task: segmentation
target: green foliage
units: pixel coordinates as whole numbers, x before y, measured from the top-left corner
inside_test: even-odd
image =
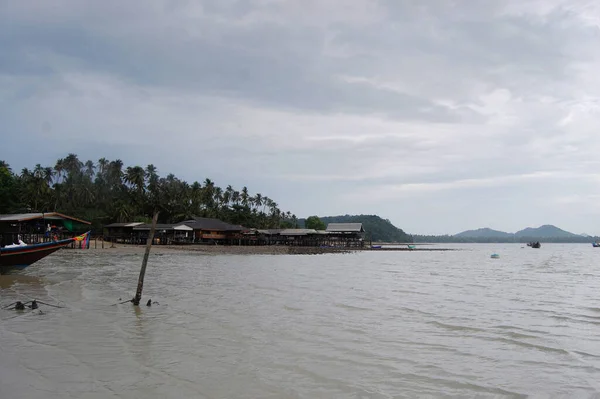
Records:
[[[10,213],[16,206],[16,199],[18,196],[18,184],[16,176],[12,172],[8,164],[3,161],[0,161],[0,214],[5,213]]]
[[[362,223],[367,235],[365,236],[369,239],[375,242],[391,242],[408,243],[413,242],[412,237],[404,232],[404,231],[396,227],[388,220],[375,215],[345,215],[341,216],[335,216],[321,217],[322,222],[326,224],[333,223]],[[304,225],[305,220],[300,219],[300,225]]]
[[[238,191],[230,185],[223,189],[207,178],[202,185],[197,181],[190,185],[171,174],[161,178],[155,165],[125,167],[121,160],[110,161],[103,157],[96,163],[91,161],[81,162],[75,154],[69,154],[66,158],[58,160],[54,167],[43,167],[39,164],[32,170],[24,168],[19,176],[12,173],[5,162],[0,161],[0,212],[60,212],[93,222],[93,230],[98,231],[103,225],[115,222],[140,221],[146,222],[150,220],[155,209],[160,210],[160,223],[174,223],[197,216],[214,217],[235,224],[259,228],[276,228],[297,225],[297,218],[289,212],[283,212],[273,200],[259,193],[251,195],[246,187]]]
[[[317,216],[309,216],[305,221],[305,225],[307,229],[324,230],[326,229],[326,224]]]

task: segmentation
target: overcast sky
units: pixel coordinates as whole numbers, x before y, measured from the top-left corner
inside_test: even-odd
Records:
[[[277,201],[282,209],[299,215],[378,214],[410,233],[455,233],[469,228],[489,227],[511,232],[530,226],[553,224],[575,233],[600,234],[600,2],[589,0],[239,0],[189,1],[185,0],[21,1],[0,0],[0,156],[16,169],[49,164],[73,151],[82,159],[121,158],[126,165],[155,163],[162,175],[173,173],[189,182],[211,178],[219,185],[245,186]]]

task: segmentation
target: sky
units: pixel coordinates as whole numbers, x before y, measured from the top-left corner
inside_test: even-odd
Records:
[[[72,152],[82,159],[122,159],[125,165],[156,165],[162,175],[171,173],[190,182],[211,178],[219,186],[246,187],[274,199],[282,209],[298,215],[377,214],[412,234],[450,234],[483,226],[510,232],[551,223],[574,233],[600,234],[600,2],[593,0],[216,0],[111,0],[84,2],[77,0],[0,1],[0,157],[17,170],[37,164],[48,165]]]

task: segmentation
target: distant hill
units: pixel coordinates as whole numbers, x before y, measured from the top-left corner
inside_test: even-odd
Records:
[[[456,234],[455,237],[480,237],[501,238],[512,237],[512,234],[488,228],[481,228],[476,230],[469,230]]]
[[[375,215],[344,215],[340,216],[333,216],[319,217],[325,224],[334,223],[362,223],[364,228],[367,233],[367,239],[377,242],[400,242],[404,243],[413,241],[412,237],[400,229],[395,226],[388,220]],[[305,223],[305,219],[299,219],[298,223],[301,228],[303,228]]]
[[[515,237],[531,237],[548,238],[553,237],[557,238],[572,237],[580,237],[579,235],[563,230],[555,226],[551,225],[544,225],[537,228],[531,228],[529,227],[519,231],[514,234]]]
[[[544,225],[537,228],[526,228],[515,233],[509,233],[495,230],[488,228],[482,228],[474,230],[469,230],[453,235],[444,235],[440,236],[426,235],[413,235],[414,242],[421,242],[470,243],[482,243],[519,242],[521,243],[533,241],[564,243],[585,243],[599,240],[598,237],[592,237],[588,235],[580,235],[569,232],[552,225]]]

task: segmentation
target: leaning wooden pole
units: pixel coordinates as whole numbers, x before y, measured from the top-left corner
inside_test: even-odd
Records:
[[[143,287],[146,268],[150,252],[154,237],[159,212],[156,210],[153,217],[151,229],[148,238],[144,256],[139,276],[137,288],[135,296],[132,300],[133,306],[139,306],[141,299]]]

